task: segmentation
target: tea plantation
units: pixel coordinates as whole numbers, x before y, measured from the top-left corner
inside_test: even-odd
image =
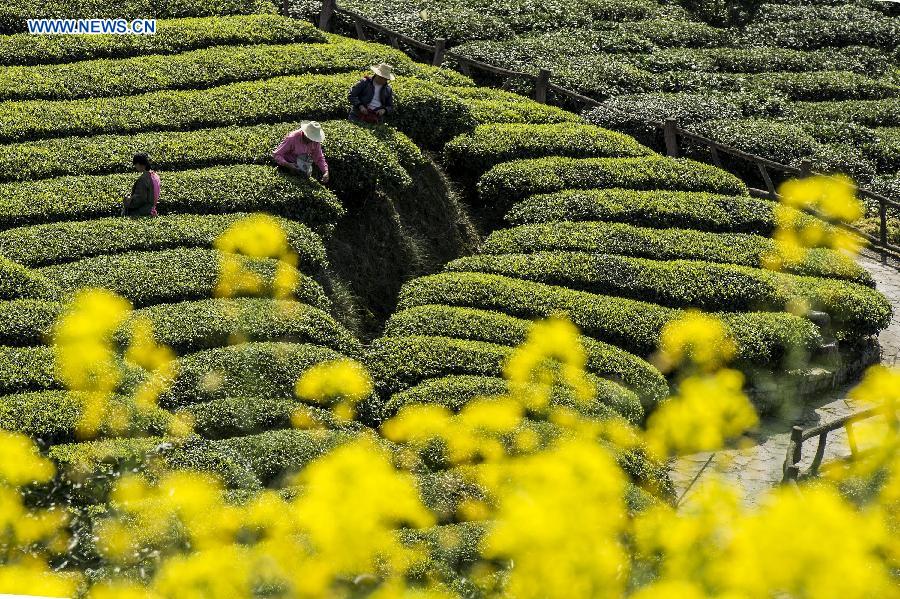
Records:
[[[341,0],[339,4],[405,35],[430,43],[443,37],[454,50],[464,56],[522,72],[536,73],[541,68],[552,70],[552,81],[603,103],[587,115],[590,122],[646,138],[652,131],[645,122],[676,118],[683,127],[720,142],[769,159],[795,165],[802,159],[810,159],[818,169],[845,173],[891,197],[900,198],[900,52],[900,16],[896,3],[871,0],[791,2],[780,0],[711,3],[646,0],[579,0],[562,3],[551,0],[462,1],[458,0]],[[317,10],[318,2],[299,0],[291,3],[297,13],[310,16]]]
[[[504,391],[503,361],[527,335],[531,320],[565,311],[581,330],[597,402],[585,407],[561,391],[553,399],[601,419],[615,414],[639,425],[669,391],[666,377],[650,363],[663,326],[693,307],[715,313],[725,321],[738,348],[737,365],[748,372],[782,373],[797,347],[815,356],[824,339],[817,324],[784,310],[798,294],[831,317],[833,335],[848,345],[879,332],[890,320],[890,307],[865,270],[843,255],[822,247],[785,273],[761,269],[775,223],[774,202],[752,198],[739,178],[700,162],[662,157],[632,138],[514,94],[481,87],[455,72],[418,64],[393,48],[322,33],[307,22],[260,12],[259,2],[228,2],[230,15],[208,16],[208,2],[164,1],[157,36],[32,37],[14,30],[19,10],[69,14],[69,5],[15,2],[0,15],[0,251],[0,427],[30,434],[57,464],[74,469],[70,484],[51,490],[74,507],[102,506],[116,470],[158,454],[171,466],[217,472],[238,498],[284,481],[284,476],[416,402],[460,409],[475,396]],[[664,10],[648,2],[598,3],[583,1],[565,15],[571,27],[586,27],[599,17],[623,22],[598,30],[614,60],[587,52],[582,73],[601,60],[648,88],[595,88],[614,106],[636,101],[695,107],[698,92],[710,110],[694,123],[721,131],[756,114],[723,109],[777,88],[785,121],[770,126],[809,128],[810,148],[825,152],[844,130],[863,136],[890,155],[890,109],[845,128],[822,126],[834,112],[853,119],[855,107],[897,102],[890,77],[846,76],[834,70],[865,70],[861,64],[888,66],[897,30],[887,28],[875,47],[846,49],[872,40],[841,38],[826,48],[787,49],[793,42],[775,30],[746,36],[775,41],[780,49],[740,50],[784,56],[784,71],[816,66],[809,79],[735,73],[755,63],[722,49],[731,34],[693,22],[674,9],[652,29],[639,22]],[[179,369],[155,410],[137,419],[124,435],[103,428],[95,441],[78,441],[75,427],[88,399],[63,387],[55,369],[49,331],[67,300],[83,287],[104,287],[125,297],[152,322],[156,339],[178,352]],[[242,216],[258,211],[276,215],[299,259],[294,299],[214,298],[220,256],[212,241]],[[376,384],[354,422],[338,422],[317,405],[307,407],[324,427],[312,430],[292,428],[296,380],[308,367],[344,356],[365,362]],[[332,182],[326,185],[281,174],[268,161],[273,147],[304,118],[323,121]],[[561,22],[551,3],[531,3],[547,11],[508,19],[480,10],[478,30],[505,42],[472,43],[469,51],[507,47],[511,64],[528,44],[549,44]],[[346,121],[348,88],[374,63],[395,64],[396,113],[384,126],[360,127]],[[459,501],[474,493],[436,451],[412,463],[427,503],[450,524]],[[148,151],[162,175],[160,217],[134,220],[117,217],[122,196],[134,179],[129,160],[136,151]],[[633,479],[632,507],[672,494],[665,467],[630,449],[619,458]],[[180,411],[193,415],[196,433],[182,443],[166,437],[169,421]],[[400,231],[418,261],[414,268],[393,265],[395,239],[383,231]],[[133,412],[128,396],[148,373],[129,364],[116,401]],[[664,91],[653,71],[666,60],[685,66]],[[121,0],[108,10],[144,14],[143,3]],[[401,287],[399,296],[374,301],[365,290]],[[465,248],[470,212],[484,236]],[[360,323],[380,310],[391,314],[373,330]],[[708,93],[710,80],[737,86],[721,96]],[[259,258],[251,267],[270,276],[276,261]],[[89,565],[93,555],[88,541],[75,552]],[[534,421],[539,434],[554,435],[552,424]],[[856,7],[876,24],[888,17]],[[618,52],[640,42],[641,54]],[[878,172],[897,172],[892,158]]]

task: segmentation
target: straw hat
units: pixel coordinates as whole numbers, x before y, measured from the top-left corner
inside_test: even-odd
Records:
[[[382,63],[371,67],[371,70],[377,75],[383,77],[388,80],[393,80],[396,78],[392,72],[392,66],[386,63]]]
[[[302,121],[300,129],[308,140],[315,142],[322,143],[325,139],[325,134],[320,124],[315,121]]]

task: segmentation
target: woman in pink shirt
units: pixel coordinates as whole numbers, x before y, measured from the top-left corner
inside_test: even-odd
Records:
[[[314,163],[322,173],[322,182],[326,183],[330,180],[329,168],[322,149],[322,144],[326,138],[320,123],[313,121],[307,122],[303,121],[300,128],[288,134],[272,154],[273,158],[278,165],[297,175],[312,176],[312,167]]]

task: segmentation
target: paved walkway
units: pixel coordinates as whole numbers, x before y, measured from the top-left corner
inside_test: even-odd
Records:
[[[690,502],[692,494],[703,481],[719,473],[727,479],[741,485],[747,505],[755,505],[764,492],[779,483],[782,478],[782,468],[789,442],[791,428],[795,423],[806,428],[822,422],[830,421],[866,407],[850,403],[846,398],[846,392],[854,385],[848,385],[777,419],[766,419],[760,426],[759,434],[743,448],[696,454],[679,459],[673,466],[672,477],[676,487],[680,506]],[[860,257],[859,262],[871,272],[877,284],[877,288],[889,298],[894,310],[892,320],[888,328],[879,334],[882,364],[896,365],[900,359],[900,270],[870,257]],[[830,434],[826,445],[825,460],[850,454],[845,431],[841,430]],[[808,466],[815,452],[815,441],[804,443],[804,454],[801,468]]]

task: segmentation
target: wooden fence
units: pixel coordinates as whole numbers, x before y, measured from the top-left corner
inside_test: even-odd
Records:
[[[337,0],[323,0],[318,25],[323,31],[333,31],[336,16],[340,15],[353,25],[357,38],[368,41],[370,32],[387,39],[392,47],[399,49],[413,49],[431,56],[431,65],[442,66],[449,58],[453,61],[454,67],[464,75],[471,76],[477,72],[523,81],[533,86],[533,98],[539,103],[549,103],[551,91],[559,100],[585,108],[601,106],[601,102],[551,82],[552,71],[541,69],[537,74],[525,73],[496,66],[461,55],[449,49],[446,40],[438,39],[431,45],[396,32],[367,18],[357,12],[337,6]],[[759,173],[766,189],[750,188],[751,195],[776,200],[780,199],[771,173],[777,173],[781,176],[807,176],[821,174],[813,170],[809,161],[805,161],[798,167],[782,164],[709,139],[681,128],[673,118],[663,122],[647,121],[646,125],[662,134],[666,155],[673,157],[681,156],[685,147],[704,147],[710,156],[707,162],[724,169],[723,155],[745,162]],[[863,188],[857,188],[857,195],[878,207],[878,235],[872,235],[850,225],[840,224],[841,227],[860,236],[881,254],[883,260],[890,256],[900,261],[900,247],[888,242],[888,208],[900,215],[900,202]],[[283,14],[288,15],[289,0],[283,0]]]
[[[782,482],[786,483],[813,476],[817,474],[822,464],[828,435],[842,428],[846,430],[851,457],[858,457],[861,453],[856,444],[852,426],[856,423],[880,414],[874,409],[867,409],[806,430],[798,426],[793,427],[784,465]],[[802,455],[802,446],[804,442],[818,436],[817,449],[810,467],[805,471],[801,473],[800,466]]]

